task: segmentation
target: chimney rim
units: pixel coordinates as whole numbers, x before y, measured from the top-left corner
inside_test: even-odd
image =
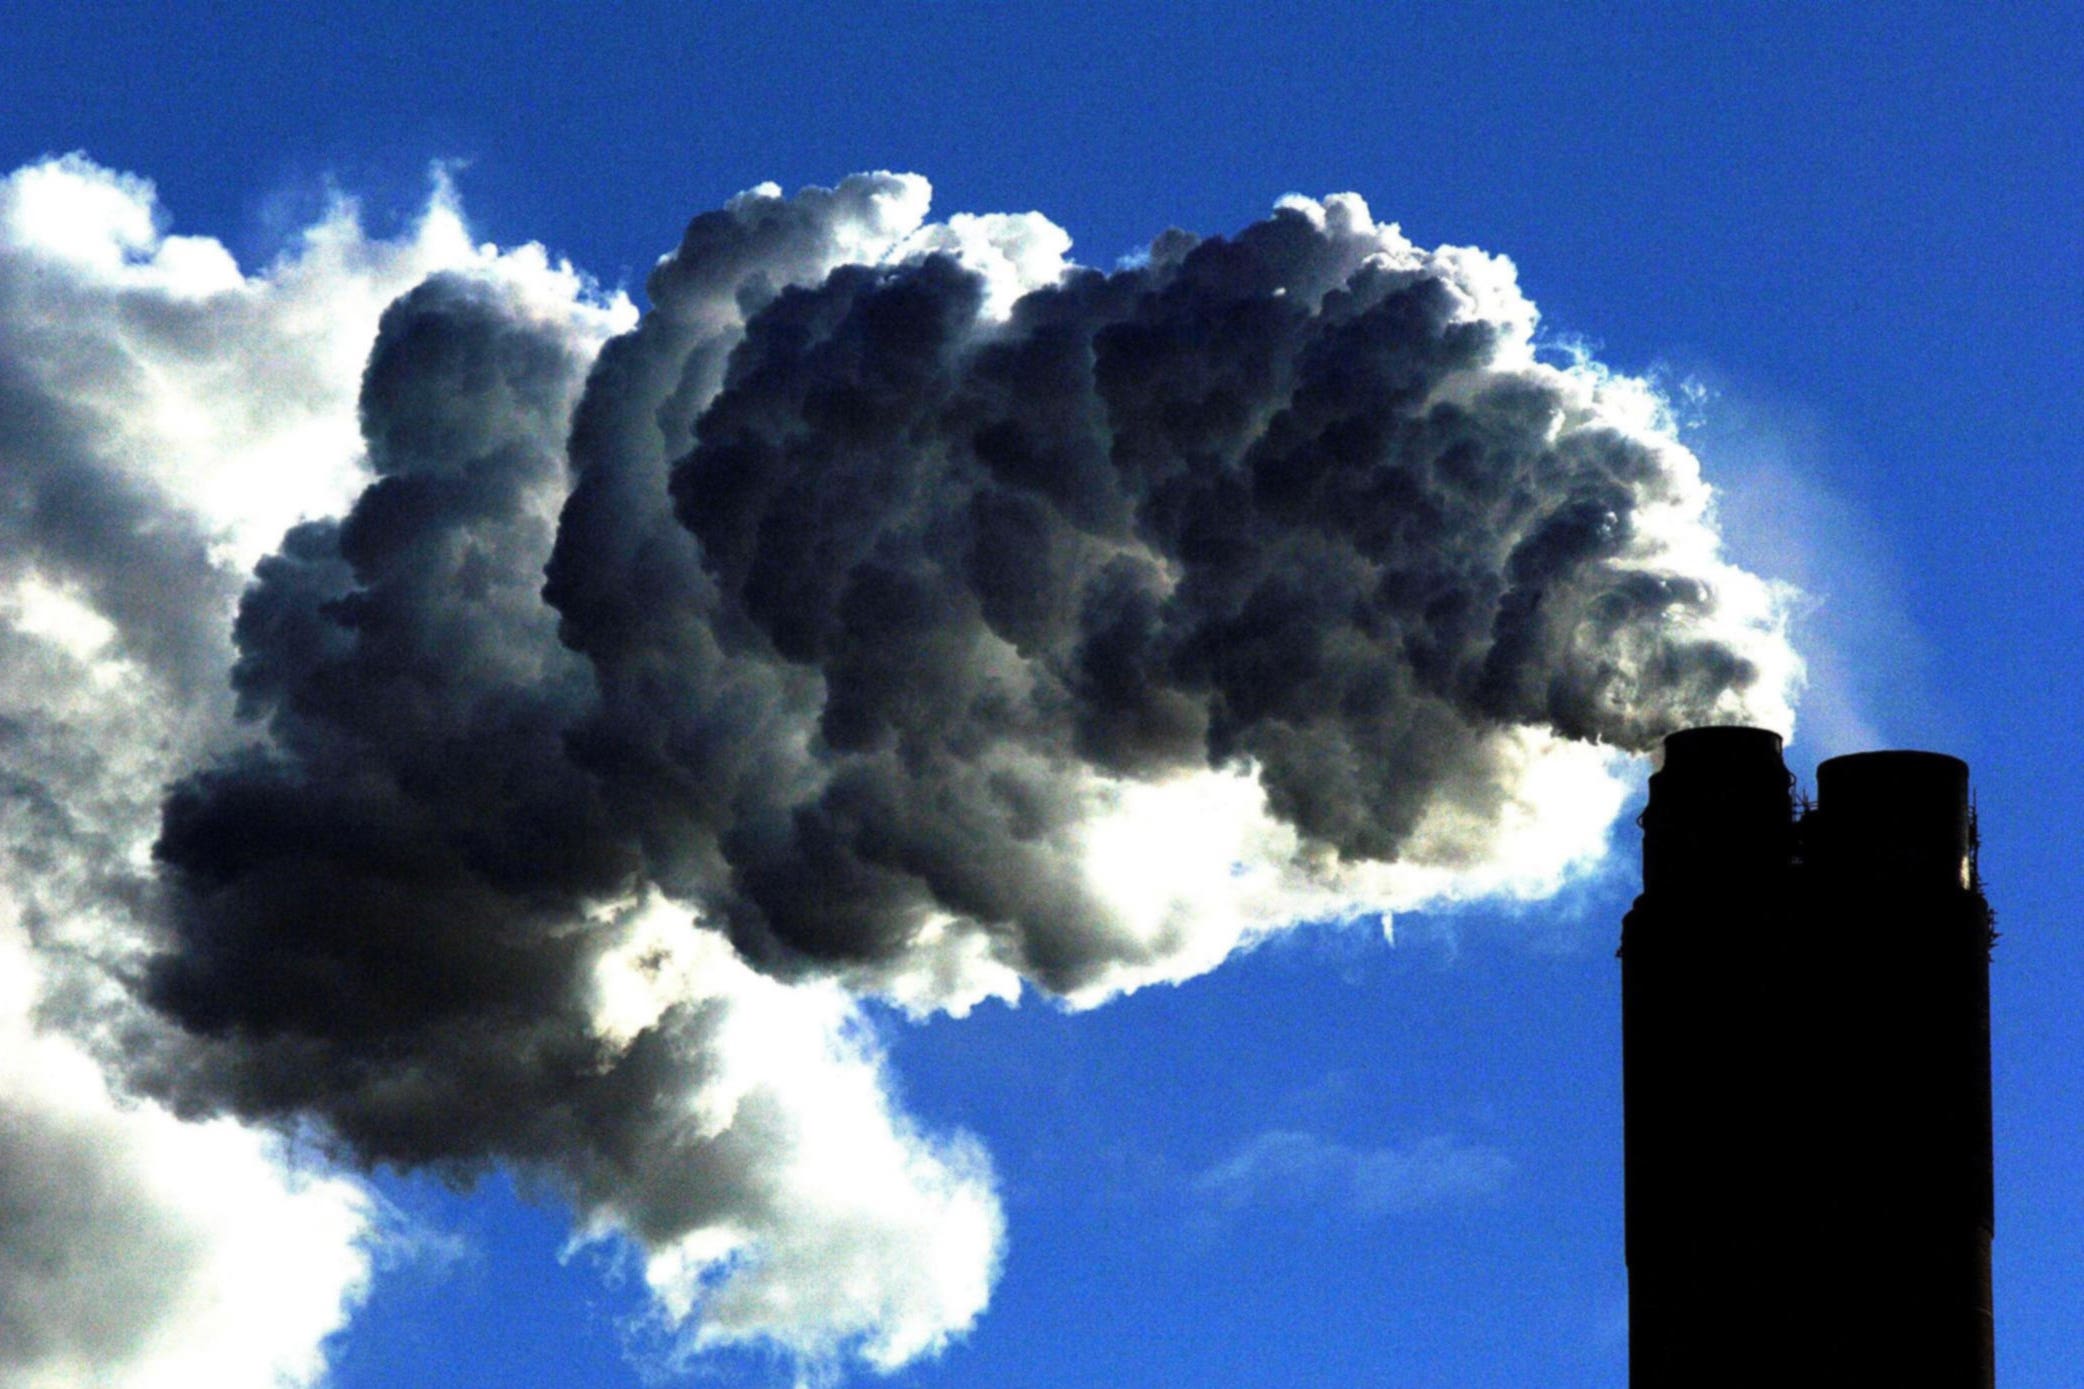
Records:
[[[1834,770],[1862,775],[1887,772],[1907,773],[1921,768],[1927,774],[1945,773],[1966,779],[1970,770],[1966,761],[1950,754],[1920,749],[1877,749],[1837,755],[1821,762],[1816,766],[1819,780]]]

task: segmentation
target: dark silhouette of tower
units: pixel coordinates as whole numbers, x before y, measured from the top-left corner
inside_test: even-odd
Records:
[[[1992,1185],[1988,994],[1991,918],[1979,888],[1966,764],[1927,752],[1872,752],[1821,763],[1816,804],[1797,809],[1777,734],[1752,728],[1702,728],[1670,735],[1643,817],[1644,891],[1623,923],[1622,957],[1631,1389],[1703,1389],[1708,1386],[1866,1386],[1989,1389],[1994,1383],[1990,1272]]]

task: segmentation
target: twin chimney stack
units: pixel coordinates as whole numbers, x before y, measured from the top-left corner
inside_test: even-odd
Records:
[[[1701,728],[1669,736],[1643,818],[1644,891],[1624,922],[1622,948],[1627,1257],[1631,1290],[1631,1389],[1859,1385],[1986,1389],[1994,1385],[1990,1253],[1993,1220],[1988,988],[1991,918],[1977,882],[1967,766],[1955,758],[1924,752],[1872,752],[1821,763],[1816,804],[1797,807],[1778,735],[1751,728]]]

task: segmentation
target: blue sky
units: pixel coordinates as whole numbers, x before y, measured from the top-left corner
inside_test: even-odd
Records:
[[[917,0],[906,3],[559,6],[74,5],[17,17],[0,37],[0,167],[70,151],[153,180],[175,231],[220,238],[251,269],[279,253],[337,186],[360,196],[373,232],[404,229],[425,203],[429,163],[449,162],[474,233],[505,246],[533,240],[632,295],[690,217],[759,182],[829,185],[855,170],[915,170],[933,180],[935,213],[1038,210],[1071,233],[1075,259],[1108,268],[1170,226],[1227,233],[1288,195],[1356,191],[1421,247],[1465,243],[1511,257],[1553,343],[1580,340],[1614,370],[1651,375],[1679,398],[1738,561],[1809,593],[1796,633],[1813,675],[1790,759],[1800,772],[1857,744],[1937,747],[1970,761],[1981,806],[1984,870],[2005,936],[1992,971],[1998,1168],[1996,1275],[2000,1375],[2016,1389],[2071,1383],[2084,1238],[2084,1009],[2076,842],[2084,627],[2073,580],[2084,552],[2084,406],[2084,108],[2075,73],[2084,9],[2068,3],[1972,14],[1956,6],[1449,6],[1056,5]],[[1367,926],[1296,931],[1197,978],[1070,1014],[1037,999],[916,1024],[879,1005],[872,1014],[904,1107],[931,1130],[975,1133],[995,1164],[1008,1232],[993,1300],[968,1336],[891,1376],[894,1385],[1228,1384],[1614,1387],[1625,1383],[1626,1270],[1622,1268],[1617,937],[1637,841],[1624,815],[1606,863],[1550,901],[1400,917],[1394,948]],[[567,1251],[565,1220],[494,1175],[466,1194],[389,1171],[375,1180],[417,1235],[332,1347],[334,1385],[629,1385],[658,1356],[637,1271],[602,1248]],[[788,1375],[759,1352],[719,1351],[682,1366],[695,1384]]]

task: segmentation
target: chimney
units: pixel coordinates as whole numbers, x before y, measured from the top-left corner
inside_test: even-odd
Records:
[[[1817,805],[1798,810],[1777,734],[1750,728],[1700,728],[1670,735],[1643,817],[1644,890],[1624,922],[1622,948],[1626,1185],[1632,1389],[1873,1384],[1988,1389],[1994,1384],[1990,1272],[1992,1192],[1988,992],[1990,915],[1977,883],[1966,764],[1927,752],[1875,752],[1835,758],[1820,765]]]

